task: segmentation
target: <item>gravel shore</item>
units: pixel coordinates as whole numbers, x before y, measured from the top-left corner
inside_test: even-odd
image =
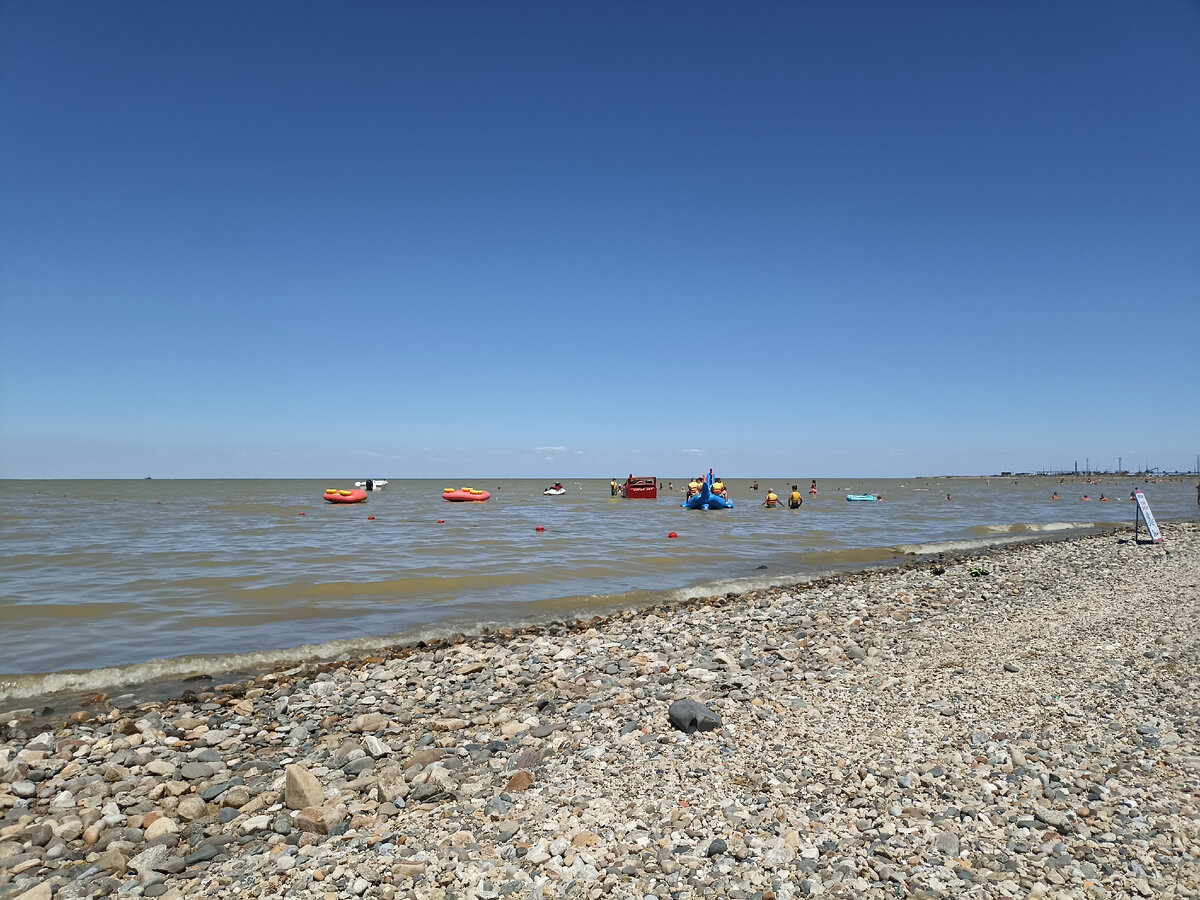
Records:
[[[795,897],[1200,897],[1200,523],[1166,524],[1163,545],[1134,544],[1131,532],[1000,548],[981,554],[558,625],[540,626],[393,650],[380,657],[307,665],[124,710],[99,705],[53,731],[32,729],[19,717],[5,723],[0,758],[0,900],[98,897],[429,898],[738,898],[780,900]]]

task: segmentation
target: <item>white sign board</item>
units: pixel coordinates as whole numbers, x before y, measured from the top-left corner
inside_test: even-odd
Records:
[[[1137,524],[1137,515],[1140,514],[1144,518],[1151,538],[1154,543],[1162,542],[1162,538],[1148,503],[1142,491],[1138,490],[1134,492],[1138,508],[1135,514],[1135,533]]]

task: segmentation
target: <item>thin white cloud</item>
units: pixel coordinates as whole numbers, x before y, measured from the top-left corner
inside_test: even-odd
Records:
[[[567,452],[567,448],[563,446],[549,446],[547,447],[537,447],[533,448],[535,453],[544,454],[555,454]]]
[[[403,459],[402,455],[384,453],[376,451],[364,449],[350,451],[352,456],[353,455],[370,459],[390,461]]]
[[[704,452],[703,450],[699,449],[685,449],[680,452],[691,454],[700,454]]]

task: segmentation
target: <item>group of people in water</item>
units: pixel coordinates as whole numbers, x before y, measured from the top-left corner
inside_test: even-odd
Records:
[[[793,484],[789,495],[786,500],[787,508],[798,509],[802,506],[803,498],[797,484]],[[779,496],[771,488],[767,488],[767,492],[760,506],[766,508],[778,508],[782,502]],[[816,496],[818,492],[817,483],[814,478],[811,483],[808,493],[812,496]],[[758,483],[754,481],[753,489],[758,489]]]
[[[702,486],[706,479],[706,475],[691,479],[687,486],[685,494],[686,498],[690,498],[701,493]],[[722,478],[715,477],[710,487],[710,493],[728,499],[728,490]]]
[[[1054,491],[1049,499],[1054,500],[1058,500],[1062,499],[1058,492]],[[1097,500],[1104,502],[1110,502],[1111,498],[1107,498],[1102,492]],[[1080,497],[1080,501],[1092,501],[1093,499],[1086,493]],[[1131,501],[1136,501],[1136,491],[1131,491],[1129,499]],[[1200,490],[1200,486],[1198,486],[1198,490]]]
[[[781,506],[786,502],[787,508],[798,509],[803,504],[803,498],[797,485],[793,484],[789,495],[785,502],[773,489],[768,488],[760,507],[775,508]],[[685,498],[690,498],[701,493],[706,476],[699,476],[690,480],[685,490]],[[715,477],[710,487],[711,493],[729,500],[728,490],[722,478]],[[809,494],[814,496],[818,493],[817,482],[812,479]],[[750,490],[759,490],[759,483],[754,481]],[[668,488],[674,488],[672,483]]]

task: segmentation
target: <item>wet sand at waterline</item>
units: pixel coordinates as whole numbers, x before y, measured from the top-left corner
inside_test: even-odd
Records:
[[[793,582],[799,578],[1034,537],[1103,531],[1132,522],[1132,503],[1079,502],[1082,493],[1126,498],[1133,487],[1144,488],[1160,522],[1196,518],[1194,491],[1188,479],[1149,484],[1130,477],[1092,486],[1046,478],[818,479],[819,495],[807,495],[808,477],[762,478],[755,493],[749,479],[728,479],[736,509],[710,512],[679,509],[681,494],[664,490],[657,501],[611,498],[607,479],[564,480],[565,496],[542,496],[547,481],[480,481],[493,497],[482,504],[443,503],[442,488],[471,482],[393,481],[361,505],[335,506],[322,501],[325,487],[350,487],[350,481],[3,481],[0,489],[0,710],[60,690],[113,692],[124,684],[262,669],[292,660],[325,658],[454,633],[548,621]],[[805,503],[800,510],[758,508],[767,487],[783,492],[792,483],[800,484]],[[881,494],[884,503],[846,503],[846,494]],[[659,479],[681,488],[686,478]],[[1054,489],[1067,499],[1050,502]]]
[[[0,752],[0,889],[82,897],[119,891],[166,897],[436,898],[549,897],[689,898],[898,897],[1195,897],[1200,879],[1200,525],[1164,524],[1161,545],[1135,544],[1130,531],[1008,546],[887,571],[847,574],[575,621],[392,649],[377,657],[307,664],[197,691],[186,699],[107,709],[103,703],[64,727],[37,734],[10,720]],[[703,709],[705,731],[671,721],[670,709],[684,699]]]

